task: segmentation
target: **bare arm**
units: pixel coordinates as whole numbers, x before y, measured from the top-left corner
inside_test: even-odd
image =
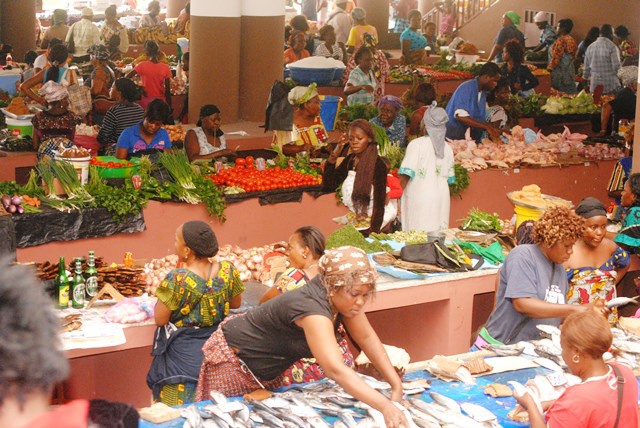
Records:
[[[601,128],[602,126],[601,132],[602,134],[606,134],[607,128],[608,125],[610,120],[612,109],[610,102],[606,102],[603,106],[601,114]]]
[[[34,100],[45,107],[47,104],[46,100],[42,97],[35,93],[32,88],[37,85],[43,82],[44,74],[48,67],[46,67],[40,71],[23,83],[20,87],[20,91],[26,96]]]
[[[557,304],[551,303],[535,298],[515,298],[511,300],[515,310],[530,318],[536,319],[549,318],[563,318],[575,312],[580,312],[587,309],[588,305],[579,305]]]
[[[159,299],[156,303],[154,313],[155,322],[157,326],[164,326],[169,322],[172,311],[162,302]]]
[[[273,286],[267,291],[264,294],[259,301],[259,304],[262,304],[272,299],[273,298],[278,296],[282,294],[279,289]]]
[[[355,398],[367,404],[383,413],[387,427],[394,428],[401,426],[408,426],[403,414],[399,410],[390,400],[369,386],[350,368],[345,365],[342,360],[342,355],[336,342],[331,321],[326,317],[319,315],[310,315],[297,320],[296,324],[304,330],[306,340],[313,355],[327,376],[342,386],[344,390]]]
[[[116,150],[116,158],[121,159],[126,159],[128,155],[128,150],[125,148],[117,147]]]
[[[398,174],[399,182],[400,180],[400,185],[403,190],[405,189],[407,185],[410,180],[410,177],[406,175],[402,174]]]
[[[484,129],[489,135],[492,140],[496,142],[500,142],[500,138],[499,138],[502,133],[502,131],[488,123],[478,121],[469,116],[458,116],[454,117],[460,122],[467,126],[475,128]]]
[[[502,51],[503,45],[501,44],[495,43],[487,60],[489,62],[490,62],[496,57],[498,53]]]
[[[232,309],[236,309],[240,307],[242,303],[242,293],[241,293],[231,299],[229,303],[229,307]]]

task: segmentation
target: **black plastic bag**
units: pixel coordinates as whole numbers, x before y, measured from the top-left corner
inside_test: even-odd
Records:
[[[284,82],[280,81],[275,81],[271,89],[266,110],[265,131],[270,130],[291,131],[293,128],[293,109],[288,100],[289,87]]]
[[[443,242],[439,240],[423,244],[411,244],[403,247],[400,252],[400,258],[406,261],[416,263],[436,265],[448,270],[461,271],[471,270],[469,265],[459,262],[455,256],[451,253]]]

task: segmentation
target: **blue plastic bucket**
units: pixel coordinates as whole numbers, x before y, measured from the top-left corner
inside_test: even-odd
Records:
[[[320,95],[320,101],[321,105],[320,116],[325,127],[327,131],[333,131],[337,120],[338,113],[342,99],[341,97],[328,95]]]

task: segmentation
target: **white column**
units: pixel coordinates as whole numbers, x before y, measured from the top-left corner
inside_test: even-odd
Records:
[[[284,16],[285,8],[283,0],[242,0],[242,31],[240,65],[240,117],[244,120],[263,122],[265,117],[265,109],[272,84],[276,80],[283,80],[283,51],[284,29]]]
[[[189,122],[193,123],[197,121],[200,107],[205,104],[215,104],[220,108],[224,122],[237,122],[239,114],[239,104],[238,100],[240,67],[241,23],[241,0],[226,0],[222,1],[202,0],[191,0],[190,76],[189,99]]]

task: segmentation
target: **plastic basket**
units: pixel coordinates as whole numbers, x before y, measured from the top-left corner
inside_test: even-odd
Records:
[[[320,98],[321,107],[320,112],[320,116],[325,127],[327,131],[333,131],[335,127],[337,120],[338,113],[342,99],[341,97],[328,95],[321,95]]]
[[[137,165],[131,167],[111,168],[96,166],[99,176],[103,178],[128,178],[135,174],[139,167],[140,158],[133,158],[129,161]],[[126,162],[113,156],[97,156],[96,159],[105,162],[115,162],[119,163]]]
[[[335,68],[307,68],[289,67],[291,80],[292,79],[300,85],[308,85],[312,83],[315,83],[320,86],[325,86],[329,84],[334,80]]]
[[[528,220],[532,220],[536,221],[543,215],[543,210],[531,208],[519,205],[514,205],[514,211],[516,215],[516,229],[524,222]]]

